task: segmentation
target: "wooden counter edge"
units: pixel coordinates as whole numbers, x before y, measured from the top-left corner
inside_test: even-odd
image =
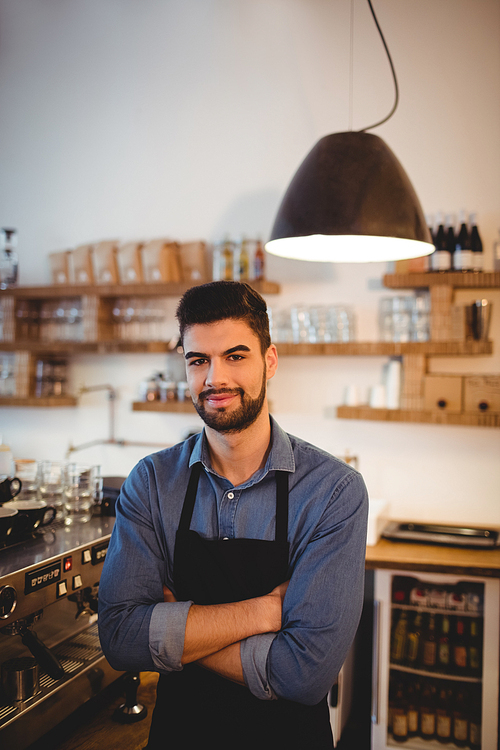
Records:
[[[395,542],[381,538],[376,545],[366,547],[365,569],[375,569],[379,568],[405,570],[424,571],[465,575],[471,576],[500,578],[500,548],[488,549],[468,549],[417,543]]]

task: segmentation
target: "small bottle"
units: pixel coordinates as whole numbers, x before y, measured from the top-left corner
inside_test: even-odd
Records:
[[[5,289],[17,285],[18,269],[18,257],[15,248],[17,241],[16,229],[11,229],[3,228],[2,231],[4,234],[3,246],[0,257],[0,289]]]
[[[227,237],[224,242],[221,254],[221,269],[220,278],[223,280],[233,280],[233,249],[231,241]]]
[[[443,615],[441,623],[441,632],[439,637],[437,653],[437,668],[442,671],[448,672],[450,667],[450,639],[449,637],[450,623],[448,615]]]
[[[420,737],[426,740],[430,740],[435,737],[436,723],[436,710],[433,690],[429,682],[423,686],[420,702]]]
[[[456,240],[454,226],[454,216],[450,213],[446,218],[446,223],[447,227],[446,234],[446,249],[449,254],[450,258],[450,262],[449,271],[454,271],[455,269],[454,254],[455,256]]]
[[[470,625],[469,646],[468,650],[469,674],[475,677],[480,677],[482,670],[482,653],[480,627],[478,618],[470,618]]]
[[[463,747],[467,745],[469,736],[469,724],[468,701],[468,697],[462,687],[457,690],[453,707],[453,717],[452,724],[453,728],[452,735],[453,742],[459,747]]]
[[[480,750],[481,746],[481,725],[482,721],[481,710],[481,690],[480,686],[476,686],[473,691],[471,702],[469,721],[469,745],[472,750]]]
[[[470,236],[467,225],[465,215],[465,211],[461,210],[459,214],[459,220],[460,228],[456,240],[454,258],[454,264],[455,270],[464,272],[464,273],[472,270],[472,254],[470,240]]]
[[[248,281],[249,277],[249,264],[248,241],[244,236],[239,244],[235,249],[233,261],[234,265],[233,272],[233,276],[234,280],[243,281]]]
[[[437,660],[437,641],[435,629],[435,616],[431,613],[429,617],[429,621],[426,633],[425,634],[423,642],[422,657],[422,669],[431,671],[436,668]]]
[[[418,735],[419,727],[418,693],[418,686],[412,679],[407,686],[407,699],[408,707],[407,711],[408,721],[408,736],[413,737]]]
[[[443,221],[442,214],[437,215],[438,226],[435,237],[434,243],[435,249],[431,256],[431,262],[432,270],[436,272],[445,272],[450,270],[451,266],[451,257],[447,246],[446,235]]]
[[[470,213],[469,221],[471,228],[470,235],[470,239],[472,255],[472,269],[475,273],[484,271],[484,264],[483,247],[482,242],[476,222],[476,213]]]
[[[402,664],[404,659],[407,631],[408,623],[406,610],[402,610],[395,628],[394,629],[392,638],[391,657],[391,661],[396,664]]]
[[[453,645],[453,666],[455,673],[465,675],[467,672],[468,665],[467,652],[467,647],[464,632],[464,622],[461,617],[457,617],[455,625],[455,635]]]
[[[422,614],[418,612],[415,615],[413,623],[408,633],[406,643],[406,665],[412,668],[418,668],[419,661],[422,627]]]
[[[399,682],[397,686],[394,700],[392,718],[392,727],[393,739],[398,742],[405,742],[408,738],[408,725],[407,702],[404,692],[404,687],[402,682]]]
[[[259,239],[257,242],[257,246],[254,258],[254,275],[253,273],[254,280],[264,280],[265,276],[265,257],[261,240]]]
[[[440,687],[436,708],[436,739],[441,743],[447,743],[451,741],[452,735],[452,715],[449,691],[444,685]]]

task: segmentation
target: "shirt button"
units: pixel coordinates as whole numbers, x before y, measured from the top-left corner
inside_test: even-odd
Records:
[[[228,499],[232,499],[231,500],[234,498],[234,494],[233,492],[229,492],[228,495]]]

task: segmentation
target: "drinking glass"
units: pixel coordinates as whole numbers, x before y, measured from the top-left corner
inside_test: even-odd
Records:
[[[66,525],[71,525],[75,523],[85,523],[90,521],[95,500],[96,486],[97,475],[99,476],[99,468],[94,466],[77,464],[72,463],[67,465],[66,476],[66,486],[64,491],[65,503],[64,501],[65,516],[64,521]]]
[[[34,500],[38,500],[38,463],[36,460],[28,459],[15,459],[15,476],[21,480],[22,486],[21,491],[17,498],[18,501]]]
[[[44,460],[39,463],[39,498],[56,509],[55,521],[63,520],[66,515],[64,490],[66,489],[66,462],[58,461]]]

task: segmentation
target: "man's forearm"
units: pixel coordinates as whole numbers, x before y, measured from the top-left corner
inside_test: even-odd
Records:
[[[182,663],[186,664],[203,658],[221,651],[227,647],[253,635],[269,632],[277,632],[281,626],[281,600],[279,595],[270,594],[265,596],[234,603],[210,605],[192,605],[189,611],[186,624]]]
[[[244,686],[245,684],[241,660],[240,649],[240,642],[231,645],[220,651],[200,659],[197,663],[209,670],[214,672],[227,679]]]

